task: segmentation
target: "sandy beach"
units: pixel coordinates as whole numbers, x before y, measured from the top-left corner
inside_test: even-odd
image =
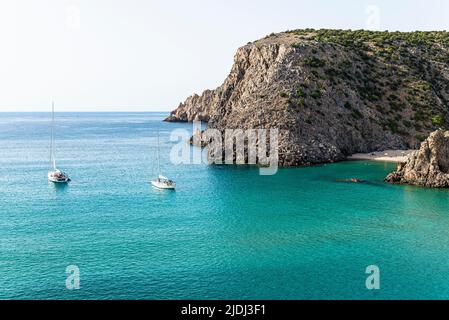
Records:
[[[368,153],[361,153],[353,155],[348,157],[348,160],[370,160],[388,162],[393,162],[397,163],[402,162],[406,162],[408,157],[411,153],[416,150],[387,150],[385,151],[374,152]]]

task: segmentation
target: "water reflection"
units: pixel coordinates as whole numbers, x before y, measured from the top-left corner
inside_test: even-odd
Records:
[[[155,197],[160,200],[164,200],[171,201],[175,199],[176,195],[176,190],[172,189],[160,189],[151,185],[150,188],[150,195],[153,197]]]
[[[57,195],[58,194],[62,194],[66,193],[69,187],[69,184],[67,183],[55,183],[48,181],[49,185],[49,187],[55,191]]]

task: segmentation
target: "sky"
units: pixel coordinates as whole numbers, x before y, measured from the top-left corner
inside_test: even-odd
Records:
[[[449,0],[370,0],[316,0],[310,1],[290,0],[66,0],[0,0],[0,111],[49,111],[54,100],[58,111],[167,111],[173,109],[189,95],[218,87],[230,71],[237,48],[273,32],[304,28],[361,29],[400,31],[429,30],[449,30]]]

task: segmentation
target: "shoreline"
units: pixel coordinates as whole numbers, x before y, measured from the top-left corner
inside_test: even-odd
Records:
[[[346,159],[349,161],[368,160],[384,162],[388,162],[397,163],[406,162],[410,154],[417,150],[384,150],[386,151],[381,151],[366,153],[359,153],[351,155]]]

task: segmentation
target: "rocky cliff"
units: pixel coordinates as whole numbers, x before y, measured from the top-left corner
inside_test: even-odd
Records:
[[[391,183],[406,184],[437,188],[449,188],[449,131],[438,130],[430,135],[430,137],[422,143],[421,148],[410,156],[407,162],[398,165],[397,171],[387,176],[386,181]]]
[[[449,126],[449,32],[390,33],[386,32],[319,30],[297,30],[272,35],[238,49],[231,72],[220,87],[189,98],[172,113],[166,121],[188,121],[199,120],[208,121],[208,127],[221,130],[232,129],[279,128],[279,153],[281,166],[298,166],[338,161],[353,153],[393,149],[415,148],[436,128]]]
[[[189,97],[185,102],[180,104],[177,109],[173,111],[170,115],[165,121],[170,122],[186,122],[199,121],[208,122],[210,118],[210,114],[212,114],[213,108],[216,102],[215,100],[216,96],[215,92],[212,90],[205,90],[201,96],[195,94]]]

